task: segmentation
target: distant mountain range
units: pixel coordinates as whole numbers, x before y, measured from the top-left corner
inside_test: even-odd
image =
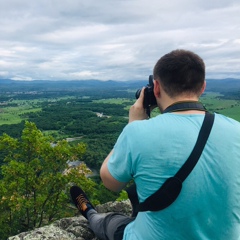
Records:
[[[6,79],[0,79],[0,92],[11,91],[9,92],[16,91],[56,91],[56,90],[60,91],[62,90],[75,91],[79,89],[90,88],[100,88],[100,89],[104,88],[108,89],[112,88],[127,89],[137,89],[147,85],[149,80],[143,81],[144,80],[134,81],[117,81],[111,80],[107,81],[93,80],[77,80],[69,81],[65,80],[65,81],[61,80],[57,81],[45,80],[23,81],[19,81]],[[240,91],[240,79],[223,79],[219,80],[211,79],[207,79],[207,91],[225,92],[234,91]]]
[[[229,78],[225,79],[218,80],[214,79],[207,79],[206,82],[207,82],[206,91],[221,92],[225,92],[240,91],[240,79],[234,79]]]
[[[138,83],[139,84],[144,82],[142,81],[116,81],[110,80],[106,81],[94,80],[61,80],[57,81],[47,80],[43,80],[23,81],[4,79],[0,79],[0,86],[8,85],[15,86],[26,86],[30,87],[37,86],[43,86],[46,88],[53,88],[51,87],[58,88],[65,88],[65,87],[69,88],[73,88],[77,87],[82,88],[87,87],[85,88],[92,87],[110,87],[123,86],[121,87],[128,86],[132,86]]]

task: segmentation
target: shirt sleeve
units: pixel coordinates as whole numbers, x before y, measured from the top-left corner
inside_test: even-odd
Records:
[[[107,165],[108,169],[110,173],[117,181],[124,182],[129,182],[132,178],[133,174],[132,171],[132,162],[131,153],[130,148],[131,150],[131,145],[129,137],[129,125],[127,125],[122,132],[118,138],[118,139],[113,149],[113,153],[110,158]]]

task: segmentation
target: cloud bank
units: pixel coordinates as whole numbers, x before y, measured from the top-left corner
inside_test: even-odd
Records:
[[[119,0],[115,1],[107,0],[98,1],[94,0],[71,0],[67,1],[51,0],[32,1],[24,0],[0,0],[0,78],[4,79],[25,80],[79,80],[83,79],[116,80],[130,80],[147,79],[148,75],[152,73],[153,66],[161,56],[175,49],[188,49],[198,54],[204,59],[206,66],[207,78],[240,78],[240,2],[236,0],[213,0],[209,1],[193,0],[174,0],[170,1],[156,0],[149,1],[145,0]]]

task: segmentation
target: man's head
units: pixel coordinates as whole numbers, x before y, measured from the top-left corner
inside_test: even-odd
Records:
[[[169,97],[174,98],[178,96],[184,95],[188,95],[190,96],[194,95],[201,96],[202,90],[205,80],[205,65],[202,59],[196,54],[190,51],[184,50],[175,50],[160,58],[156,64],[153,71],[154,79],[160,81],[163,89]]]

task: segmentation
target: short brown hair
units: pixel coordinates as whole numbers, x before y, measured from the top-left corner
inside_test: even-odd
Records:
[[[196,54],[190,51],[184,50],[175,50],[160,58],[156,64],[153,71],[154,79],[160,81],[162,85],[165,92],[171,97],[175,97],[182,94],[198,94],[200,93],[205,80],[205,65],[202,59]]]

